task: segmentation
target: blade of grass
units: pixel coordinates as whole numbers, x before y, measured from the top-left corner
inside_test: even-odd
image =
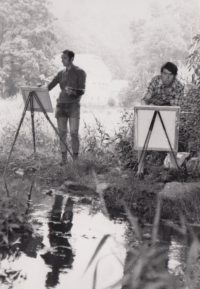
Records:
[[[107,209],[103,195],[103,190],[107,188],[110,185],[106,183],[107,184],[103,183],[99,183],[96,173],[93,169],[92,172],[95,180],[96,186],[96,190],[100,197],[101,203],[103,207],[103,210],[102,210],[105,216],[109,219],[109,215]]]
[[[157,238],[159,225],[161,212],[162,204],[162,197],[158,195],[157,201],[156,212],[156,213],[153,225],[152,234],[152,245],[155,245]]]
[[[142,239],[140,231],[138,224],[136,220],[132,215],[130,211],[126,205],[124,203],[124,208],[130,222],[132,226],[136,236],[138,240],[141,240]]]
[[[119,280],[115,283],[113,285],[109,286],[109,289],[113,289],[120,285],[122,285],[122,279]],[[104,287],[106,288],[102,288],[104,289],[108,289],[108,287]]]
[[[111,251],[114,256],[115,256],[119,263],[123,266],[123,264],[117,255],[112,249],[111,247]]]
[[[93,282],[92,289],[96,289],[97,273],[98,262],[95,267],[95,269],[93,277]]]
[[[100,250],[103,246],[107,240],[111,235],[108,234],[104,236],[103,237],[99,243],[92,257],[89,262],[89,264],[88,264],[84,273],[84,275],[92,263],[94,259],[97,255]]]
[[[4,184],[5,190],[7,194],[7,197],[11,197],[10,196],[8,188],[6,178],[4,174],[3,176],[4,180]]]
[[[196,237],[191,245],[188,253],[187,266],[187,267],[185,275],[186,284],[190,289],[191,277],[192,269],[194,264],[197,264],[197,260],[199,252],[199,242]]]
[[[99,262],[100,262],[102,258],[99,260],[98,260],[97,264],[96,264],[94,273],[93,278],[93,282],[92,289],[95,289],[96,288],[97,278],[97,268],[99,264]]]

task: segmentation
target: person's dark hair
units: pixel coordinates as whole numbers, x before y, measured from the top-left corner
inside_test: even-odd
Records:
[[[171,62],[168,62],[164,64],[161,68],[161,74],[165,68],[166,69],[169,70],[175,77],[177,75],[178,69],[176,65]]]
[[[70,61],[72,57],[73,59],[75,57],[75,53],[73,51],[67,50],[65,50],[61,53],[68,55]]]

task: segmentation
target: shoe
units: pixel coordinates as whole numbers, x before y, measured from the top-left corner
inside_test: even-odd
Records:
[[[138,173],[137,172],[136,177],[138,181],[142,181],[144,178],[144,173]]]
[[[78,153],[74,153],[73,156],[73,161],[77,161],[78,159]]]

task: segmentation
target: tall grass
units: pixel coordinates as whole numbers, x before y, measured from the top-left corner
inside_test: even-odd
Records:
[[[35,124],[36,154],[33,154],[33,140],[30,113],[31,112],[27,111],[13,150],[9,164],[8,170],[10,174],[14,174],[18,169],[22,169],[25,174],[43,179],[48,181],[59,179],[62,181],[69,178],[78,179],[84,181],[88,181],[88,175],[91,168],[95,168],[97,172],[102,173],[107,171],[106,167],[114,166],[118,167],[119,163],[119,157],[115,152],[115,146],[120,137],[115,134],[112,138],[106,131],[106,129],[97,118],[93,114],[94,126],[85,122],[84,127],[84,131],[81,131],[81,147],[80,160],[78,166],[73,166],[70,159],[66,170],[56,165],[60,162],[59,139],[53,129],[42,113],[34,112]],[[1,121],[0,140],[0,156],[1,160],[0,167],[0,172],[3,172],[11,149],[22,114],[24,108],[24,104],[21,95],[19,95],[11,99],[0,99],[1,104],[0,121]],[[53,114],[49,114],[51,121],[57,126],[55,118]],[[70,140],[68,144],[70,148]],[[84,115],[81,116],[84,120]]]

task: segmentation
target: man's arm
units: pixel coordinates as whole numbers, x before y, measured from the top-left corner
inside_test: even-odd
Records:
[[[70,95],[81,96],[85,93],[86,79],[86,73],[82,70],[80,70],[79,73],[78,80],[78,84],[76,89],[68,86],[67,88],[66,86],[66,90],[69,96]]]
[[[142,98],[141,103],[141,105],[148,105],[148,103],[144,100]]]
[[[141,104],[144,105],[149,105],[151,102],[150,101],[155,89],[155,79],[153,78],[149,84],[147,88],[147,90],[142,99],[141,100]]]
[[[48,90],[51,91],[59,82],[59,80],[58,73],[53,79],[47,86]]]
[[[87,76],[85,72],[86,71],[81,70],[80,73],[78,81],[78,88],[76,92],[76,95],[79,96],[83,95],[85,93],[86,81],[86,76]]]

